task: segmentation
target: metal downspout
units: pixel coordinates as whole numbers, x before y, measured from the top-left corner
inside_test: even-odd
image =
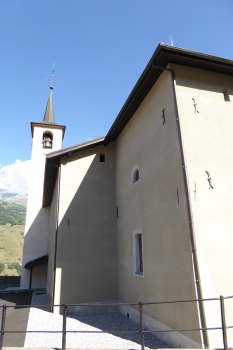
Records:
[[[180,144],[182,163],[183,174],[184,178],[185,190],[187,201],[187,206],[189,222],[190,234],[191,245],[193,261],[193,265],[195,277],[197,296],[198,299],[203,299],[203,296],[201,282],[199,268],[197,253],[196,239],[195,237],[194,224],[192,212],[191,202],[189,190],[187,170],[186,165],[184,151],[182,133],[179,115],[179,111],[178,107],[176,89],[176,83],[175,74],[174,70],[156,65],[152,63],[152,67],[158,69],[168,71],[171,73],[172,84],[175,106],[176,118],[177,122],[177,126]],[[198,301],[200,319],[201,323],[202,332],[203,340],[205,348],[209,348],[209,342],[208,333],[206,329],[207,327],[205,315],[204,304],[202,300]]]
[[[60,171],[61,173],[60,166],[58,168],[58,185],[57,202],[56,219],[56,226],[55,239],[54,256],[54,260],[53,277],[52,295],[52,303],[51,310],[53,313],[54,309],[54,303],[55,289],[56,271],[57,250],[57,246],[58,230],[59,212],[60,192]]]
[[[33,267],[31,267],[30,270],[30,276],[29,285],[29,289],[31,289],[32,283],[32,279]]]

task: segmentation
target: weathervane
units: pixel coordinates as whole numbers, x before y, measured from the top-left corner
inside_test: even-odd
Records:
[[[49,80],[50,82],[50,89],[53,90],[53,86],[54,82],[59,82],[59,80],[54,79],[54,62],[53,65],[52,74],[51,78],[47,78],[44,80]]]

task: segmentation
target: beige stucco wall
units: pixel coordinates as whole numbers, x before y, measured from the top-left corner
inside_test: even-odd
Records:
[[[57,254],[56,284],[55,297],[55,303],[68,303],[97,302],[117,299],[117,255],[116,232],[116,202],[115,179],[115,145],[111,144],[106,147],[102,146],[94,148],[74,154],[71,158],[63,157],[61,163],[61,174],[59,220]],[[99,162],[99,153],[104,153],[106,158],[105,162]]]
[[[117,140],[116,145],[116,167],[117,205],[119,209],[119,217],[117,221],[118,239],[118,265],[119,299],[124,302],[157,301],[196,298],[195,290],[188,219],[182,169],[180,148],[177,130],[172,87],[170,73],[164,71],[158,80],[142,103]],[[199,327],[197,307],[194,303],[144,307],[144,311],[146,315],[173,329]],[[142,229],[143,241],[144,276],[134,274],[133,240],[132,231]],[[136,164],[139,168],[141,180],[131,185],[131,171]],[[187,332],[183,335],[198,343],[202,343],[199,332],[193,333]],[[181,336],[180,339],[173,339],[173,345],[185,346]],[[165,107],[166,122],[163,126],[162,111]],[[190,339],[190,348],[195,346]],[[179,194],[179,205],[177,198],[177,187]]]
[[[203,295],[207,298],[232,295],[233,285],[232,262],[231,258],[233,249],[233,224],[231,219],[233,212],[232,206],[233,200],[233,93],[233,77],[192,68],[173,65],[177,81],[177,92],[187,165],[195,228],[201,277],[203,289]],[[206,303],[205,307],[208,327],[220,326],[220,312],[219,301]],[[223,347],[221,331],[210,331],[209,335],[212,347]],[[226,301],[226,313],[228,325],[233,325],[233,299]],[[214,189],[209,189],[206,171],[210,171]],[[233,346],[233,331],[228,329],[228,346]],[[231,102],[226,102],[222,94],[225,89],[229,90]],[[195,113],[192,98],[197,99],[197,109],[200,113]],[[196,200],[193,194],[196,183]]]
[[[42,201],[44,177],[45,159],[45,155],[50,152],[61,148],[62,136],[62,130],[58,129],[46,128],[48,127],[40,126],[34,127],[33,142],[31,161],[31,169],[29,186],[27,208],[25,231],[24,246],[22,264],[23,267],[27,262],[44,255],[48,253],[48,239],[50,231],[50,207],[42,208]],[[51,149],[42,148],[42,140],[44,131],[51,131],[53,134],[53,148]],[[30,275],[30,271],[23,268],[22,270],[21,283],[21,288],[28,288]],[[44,287],[44,281],[42,286],[40,287]]]
[[[48,243],[48,253],[49,257],[48,261],[47,278],[47,291],[49,295],[51,300],[52,300],[53,294],[53,289],[54,269],[55,249],[56,227],[57,223],[58,207],[58,203],[59,197],[58,199],[59,188],[58,190],[59,182],[59,172],[58,174],[53,192],[53,196],[52,201],[50,207],[50,233]]]

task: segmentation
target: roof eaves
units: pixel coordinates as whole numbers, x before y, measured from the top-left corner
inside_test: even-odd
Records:
[[[112,140],[112,135],[117,127],[121,121],[125,113],[129,108],[132,103],[132,102],[143,83],[146,77],[153,68],[152,67],[152,62],[154,62],[155,58],[156,57],[160,55],[161,49],[161,48],[165,45],[160,43],[157,47],[147,65],[139,78],[123,106],[118,114],[117,118],[115,120],[107,133],[105,143],[107,143]]]
[[[124,104],[117,117],[110,128],[106,136],[105,144],[112,141],[116,140],[119,135],[142,102],[158,78],[162,73],[162,71],[152,67],[152,63],[155,63],[160,66],[165,67],[170,63],[176,63],[195,67],[195,65],[200,68],[212,71],[218,71],[221,67],[221,73],[226,74],[233,75],[233,61],[227,59],[205,54],[160,43],[148,63]],[[197,62],[203,62],[201,64]]]
[[[105,139],[105,137],[101,137],[81,143],[76,145],[64,148],[58,151],[51,152],[46,155],[47,160],[48,159],[56,157],[61,157],[66,155],[71,152],[74,153],[82,150],[88,148],[94,147],[103,143]]]
[[[47,254],[45,255],[44,255],[40,257],[27,262],[24,266],[24,268],[29,269],[33,267],[41,264],[48,261],[48,254]]]
[[[30,123],[31,125],[31,129],[32,139],[34,136],[34,131],[33,133],[34,126],[44,127],[48,127],[54,129],[61,129],[62,131],[62,139],[63,139],[65,134],[66,126],[55,123],[47,122],[32,122]]]
[[[193,57],[197,58],[195,59],[205,60],[209,62],[214,62],[215,60],[216,64],[219,64],[220,63],[225,65],[231,67],[233,66],[233,60],[231,60],[224,58],[207,54],[198,52],[199,51],[194,51],[186,49],[173,46],[170,46],[162,43],[162,44],[159,45],[165,50],[171,52],[178,53],[176,54],[183,55]]]
[[[60,167],[60,159],[65,156],[70,157],[74,153],[87,149],[101,145],[104,143],[105,137],[101,137],[96,139],[84,142],[80,144],[70,147],[65,148],[58,151],[52,152],[47,154],[46,157],[44,183],[42,206],[45,207],[49,206],[51,202],[57,176],[58,172],[58,168]]]

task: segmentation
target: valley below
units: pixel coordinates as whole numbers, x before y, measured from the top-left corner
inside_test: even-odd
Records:
[[[24,236],[24,231],[25,225],[16,225],[12,226],[9,224],[4,225],[0,225],[0,276],[17,276],[21,275],[21,269],[23,248]]]
[[[22,257],[24,241],[25,220],[26,214],[27,196],[21,196],[17,194],[0,188],[0,276],[20,276],[22,268]]]

